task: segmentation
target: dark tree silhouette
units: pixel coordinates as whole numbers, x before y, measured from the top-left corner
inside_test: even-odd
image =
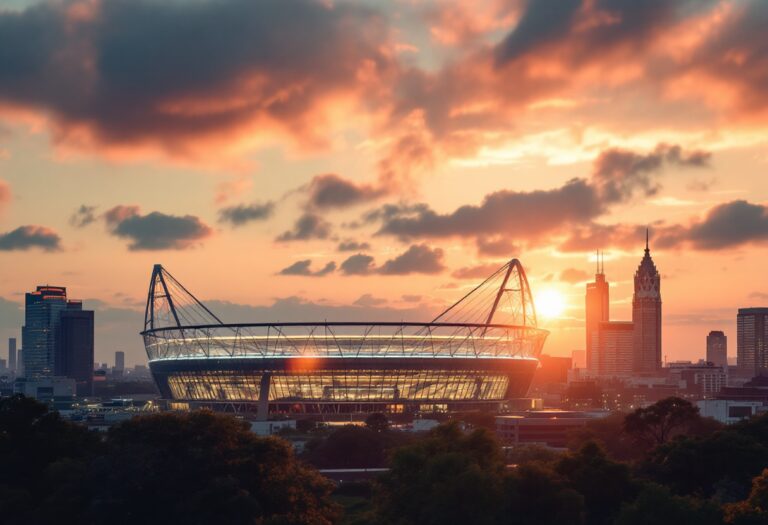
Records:
[[[625,417],[624,430],[637,441],[649,446],[653,446],[665,443],[672,437],[689,426],[700,418],[698,408],[692,405],[689,401],[675,397],[669,397],[645,408],[639,408]]]
[[[678,525],[685,524],[708,525],[721,525],[723,521],[723,512],[716,503],[709,501],[687,497],[675,496],[665,487],[650,484],[643,489],[636,500],[623,506],[621,512],[615,522],[616,525]]]
[[[480,525],[496,523],[497,514],[501,506],[503,487],[504,463],[500,448],[490,433],[481,428],[465,436],[456,424],[446,424],[432,430],[427,436],[412,444],[396,450],[392,458],[390,471],[379,480],[376,491],[376,509],[381,523],[395,523],[403,525],[463,525],[469,523]]]
[[[386,415],[382,413],[371,413],[366,419],[365,422],[366,427],[375,432],[386,432],[389,428],[389,421]]]

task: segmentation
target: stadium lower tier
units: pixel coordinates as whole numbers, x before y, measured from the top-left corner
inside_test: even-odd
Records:
[[[507,399],[525,397],[537,365],[537,360],[532,358],[334,358],[289,357],[285,358],[174,359],[151,361],[150,368],[163,397],[178,406],[207,406],[213,408],[259,405],[272,412],[375,411],[409,411],[431,407],[439,407],[449,410],[498,404]]]

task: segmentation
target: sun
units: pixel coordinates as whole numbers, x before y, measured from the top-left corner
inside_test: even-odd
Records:
[[[535,301],[536,311],[538,315],[544,318],[551,319],[558,318],[564,313],[566,306],[566,302],[564,296],[558,291],[554,289],[546,289],[536,294]]]

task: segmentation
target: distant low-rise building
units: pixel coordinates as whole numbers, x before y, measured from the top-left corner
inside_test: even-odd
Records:
[[[734,400],[714,399],[698,400],[697,403],[700,413],[704,417],[710,417],[724,424],[732,424],[754,416],[765,411],[766,408],[762,401]]]
[[[539,445],[554,448],[566,448],[571,432],[586,425],[588,421],[595,418],[594,414],[581,411],[544,410],[527,412],[513,415],[496,416],[496,433],[501,443],[508,446],[521,445]]]

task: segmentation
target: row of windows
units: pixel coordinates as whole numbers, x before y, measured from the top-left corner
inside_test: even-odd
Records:
[[[505,375],[474,371],[418,370],[398,370],[385,372],[374,370],[337,370],[298,374],[277,373],[269,378],[269,401],[311,400],[316,401],[382,401],[475,400],[504,399],[510,379]],[[168,385],[174,399],[234,401],[255,401],[259,399],[262,380],[261,374],[230,371],[201,371],[197,372],[177,372],[168,376]]]

